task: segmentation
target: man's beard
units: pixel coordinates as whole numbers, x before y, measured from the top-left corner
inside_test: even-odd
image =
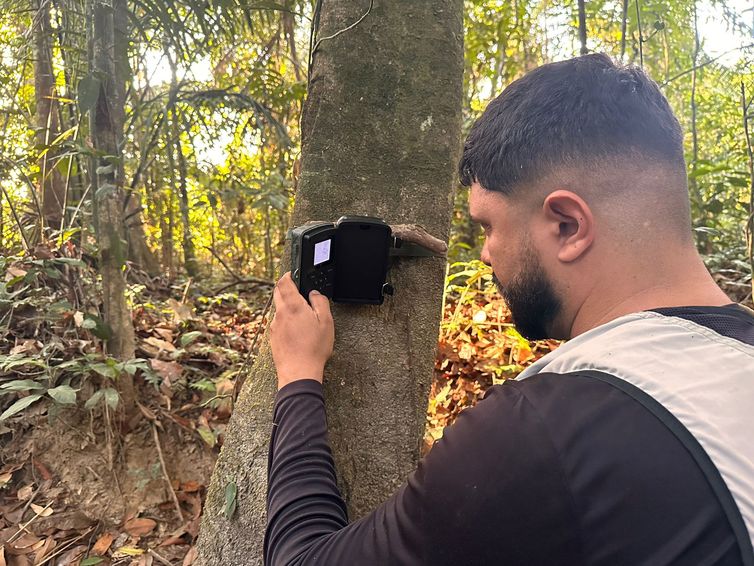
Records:
[[[509,308],[515,327],[521,335],[530,340],[538,340],[552,337],[552,323],[561,311],[561,302],[533,251],[528,249],[523,251],[524,265],[507,286],[503,285],[493,272],[493,281]]]

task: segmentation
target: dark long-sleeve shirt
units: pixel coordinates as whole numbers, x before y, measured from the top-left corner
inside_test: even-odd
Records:
[[[664,423],[623,390],[592,376],[574,372],[566,374],[541,373],[523,381],[510,381],[490,389],[479,405],[463,412],[396,493],[372,513],[349,525],[346,508],[336,484],[336,472],[329,447],[322,386],[314,380],[296,381],[279,390],[276,400],[269,464],[268,525],[264,543],[266,565],[504,565],[508,566],[565,565],[742,565],[741,551],[717,496],[689,452]],[[708,312],[708,327],[748,344],[754,344],[754,317],[742,310],[725,307]]]

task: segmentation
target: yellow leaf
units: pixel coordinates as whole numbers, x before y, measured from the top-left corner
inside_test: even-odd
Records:
[[[135,547],[123,546],[115,551],[114,556],[138,556],[144,554],[145,550]]]

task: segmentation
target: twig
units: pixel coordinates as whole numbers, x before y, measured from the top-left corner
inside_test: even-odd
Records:
[[[42,512],[43,512],[52,505],[52,501],[51,501],[38,513],[35,512],[35,515],[28,521],[22,525],[21,524],[15,534],[9,538],[7,542],[8,544],[13,542],[18,537],[21,532],[25,531],[28,526],[40,516]]]
[[[183,522],[184,518],[180,508],[180,504],[177,497],[168,474],[159,439],[158,431],[154,423],[152,423],[152,429],[154,441],[156,446],[164,477],[175,506],[176,512],[179,518],[179,522]]]
[[[213,401],[225,398],[233,397],[232,396],[231,394],[222,394],[220,395],[216,395],[201,403],[196,407],[201,408],[208,406],[206,405],[208,405]]]
[[[87,530],[76,538],[61,546],[57,551],[46,558],[42,561],[35,566],[41,566],[66,550],[75,543],[90,533],[93,529],[93,527],[89,527]]]
[[[235,273],[224,261],[211,246],[204,246],[219,262],[237,282],[241,282],[242,278]]]
[[[333,39],[357,26],[360,23],[369,15],[372,9],[374,4],[374,0],[370,0],[370,4],[367,10],[360,18],[350,25],[340,30],[329,36],[324,37],[316,41],[312,50],[311,55],[315,53],[321,44],[322,42]]]
[[[147,553],[153,556],[157,561],[166,566],[173,566],[173,564],[165,558],[152,549],[147,549]]]
[[[190,276],[187,282],[182,295],[181,304],[185,304],[188,292],[193,279]]]
[[[754,43],[743,46],[734,48],[726,51],[717,56],[691,68],[684,70],[669,78],[659,85],[660,87],[664,87],[671,82],[694,71],[702,68],[735,51],[748,49],[754,47]]]
[[[256,284],[270,286],[275,286],[275,282],[264,279],[250,277],[252,278],[248,278],[232,282],[228,284],[221,287],[213,292],[213,295],[217,295],[236,285],[249,284]]]
[[[0,184],[0,189],[8,202],[9,207],[13,216],[21,236],[21,240],[24,248],[27,253],[31,248],[31,247],[28,241],[21,222],[13,203],[10,198],[3,184]]]

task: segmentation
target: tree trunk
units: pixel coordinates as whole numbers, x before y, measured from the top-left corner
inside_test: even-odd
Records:
[[[625,63],[626,37],[626,33],[628,13],[628,0],[623,0],[622,9],[621,32],[621,52],[620,59],[621,63]]]
[[[588,54],[587,41],[586,13],[585,4],[585,0],[578,0],[579,39],[580,41],[580,55],[584,55]]]
[[[190,219],[190,206],[187,188],[187,180],[188,174],[186,160],[183,150],[180,133],[177,121],[178,116],[174,108],[172,116],[179,176],[179,202],[183,228],[182,241],[184,256],[184,264],[187,275],[190,277],[196,278],[199,274]]]
[[[59,106],[55,85],[55,78],[52,63],[52,44],[53,35],[50,12],[51,5],[49,0],[32,0],[33,16],[35,97],[36,109],[37,144],[42,149],[47,148],[59,134]],[[39,185],[42,218],[44,225],[55,230],[59,229],[64,211],[64,193],[65,187],[62,176],[56,167],[56,151],[44,151],[39,161],[40,176]]]
[[[293,216],[294,226],[309,220],[335,220],[342,214],[366,214],[385,218],[390,223],[421,223],[436,237],[448,237],[460,136],[463,62],[462,1],[406,2],[398,0],[376,0],[369,14],[360,23],[331,39],[326,39],[353,24],[364,14],[369,2],[331,0],[322,3],[318,47],[314,54],[309,91],[302,122],[302,169]],[[398,488],[418,462],[439,327],[445,262],[440,258],[400,259],[389,274],[397,292],[380,307],[333,305],[337,336],[334,355],[326,369],[325,392],[331,443],[342,489],[352,521],[373,509]],[[276,378],[266,337],[257,362],[241,393],[209,489],[198,546],[201,565],[260,564],[265,518],[267,456]],[[237,484],[237,510],[230,520],[223,515],[226,485]]]
[[[107,344],[108,354],[120,360],[134,358],[134,331],[130,312],[125,297],[126,282],[122,269],[124,265],[126,252],[123,207],[124,202],[122,157],[121,153],[124,111],[124,87],[118,84],[123,78],[117,71],[116,59],[124,55],[116,54],[115,29],[115,16],[122,8],[123,0],[114,0],[112,4],[106,0],[93,0],[91,31],[91,72],[100,82],[98,98],[95,106],[90,112],[90,131],[93,146],[100,156],[93,159],[91,176],[95,190],[93,197],[96,230],[100,259],[99,263],[102,282],[105,321],[113,333]],[[132,377],[124,373],[118,380],[117,386],[127,413],[135,406],[135,395]]]
[[[171,85],[168,106],[168,112],[170,127],[168,138],[174,146],[178,170],[178,185],[179,205],[183,226],[183,233],[182,244],[184,255],[184,267],[189,277],[196,278],[199,274],[195,255],[195,251],[189,213],[190,207],[187,189],[187,166],[181,139],[181,131],[179,123],[179,115],[175,102],[178,92],[177,69],[177,63],[167,46],[164,51],[171,69]],[[171,161],[171,166],[174,167],[175,161]],[[172,156],[172,149],[170,155]]]

